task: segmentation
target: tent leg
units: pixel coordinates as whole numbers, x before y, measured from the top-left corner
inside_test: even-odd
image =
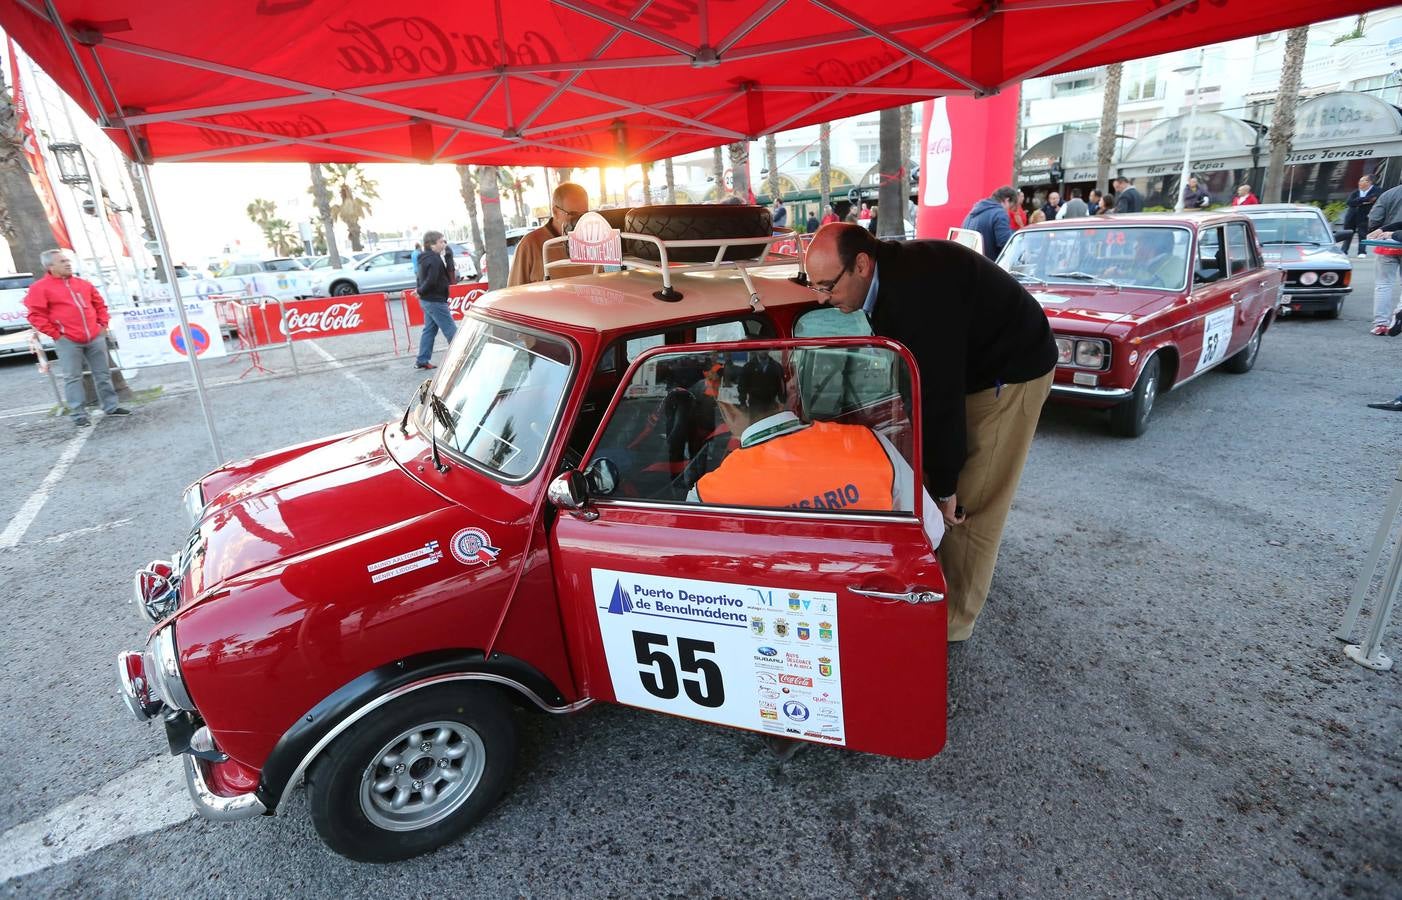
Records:
[[[171,290],[187,344],[186,358],[190,366],[215,459],[216,465],[223,465],[224,458],[210,408],[202,375],[193,346],[187,314],[174,268],[167,239],[150,175],[149,166],[141,160],[136,167],[140,175],[143,190],[146,195],[151,213],[153,227],[160,250],[160,263]]]

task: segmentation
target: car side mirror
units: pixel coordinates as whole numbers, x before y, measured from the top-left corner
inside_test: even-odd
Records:
[[[589,508],[589,495],[586,474],[574,469],[568,469],[552,480],[547,490],[547,500],[555,507],[568,510],[576,517],[591,522],[598,517],[598,513]]]
[[[584,477],[588,491],[593,496],[609,496],[615,491],[620,481],[620,471],[617,465],[607,458],[599,457],[584,472]]]

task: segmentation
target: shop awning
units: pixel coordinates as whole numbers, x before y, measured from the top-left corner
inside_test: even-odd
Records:
[[[1343,0],[1322,6],[1310,0],[1132,0],[1126,3],[1079,0],[890,0],[872,7],[847,0],[494,0],[423,7],[366,0],[8,0],[0,5],[0,26],[127,149],[143,160],[381,161],[593,166],[673,157],[729,142],[943,95],[993,93],[1033,77],[1164,53],[1388,6],[1379,0]]]
[[[1077,131],[1064,131],[1048,137],[1029,147],[1021,158],[1019,168],[1019,184],[1029,186],[1053,183],[1052,164],[1059,164],[1063,171],[1060,179],[1061,183],[1095,181],[1097,176],[1097,135],[1091,132]]]
[[[1192,137],[1190,170],[1195,173],[1253,168],[1252,150],[1257,144],[1257,130],[1242,120],[1213,112],[1197,112],[1191,118]],[[1120,162],[1114,167],[1117,172],[1131,178],[1180,173],[1191,117],[1183,115],[1168,119],[1148,131],[1131,145]],[[1263,136],[1259,144],[1262,165],[1267,151]]]
[[[1322,95],[1300,103],[1296,111],[1296,133],[1286,162],[1291,165],[1358,160],[1402,155],[1402,110],[1368,94],[1353,92],[1336,92]]]

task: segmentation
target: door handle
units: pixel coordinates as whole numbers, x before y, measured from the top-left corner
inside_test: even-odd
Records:
[[[934,591],[917,590],[906,592],[885,592],[854,587],[849,587],[849,591],[854,594],[886,602],[905,602],[913,605],[918,604],[937,603],[944,601],[944,595]]]
[[[1238,300],[1241,294],[1241,291],[1235,291],[1230,294],[1229,299],[1234,302]]]

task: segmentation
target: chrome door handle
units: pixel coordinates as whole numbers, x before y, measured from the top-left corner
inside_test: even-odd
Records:
[[[1237,291],[1231,293],[1229,299],[1234,302],[1238,300],[1240,296],[1241,292]]]
[[[849,587],[850,592],[857,595],[888,602],[902,602],[913,604],[937,603],[944,600],[944,595],[938,592],[918,590],[900,593],[878,591],[853,587]]]

